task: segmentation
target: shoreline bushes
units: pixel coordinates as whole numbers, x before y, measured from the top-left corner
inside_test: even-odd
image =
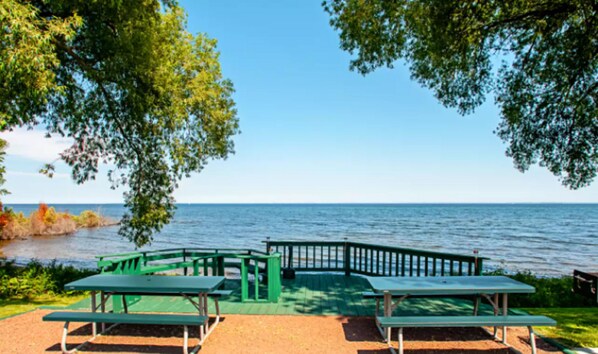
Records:
[[[572,292],[573,284],[573,276],[549,277],[544,277],[535,275],[529,271],[512,274],[508,274],[503,270],[497,270],[483,274],[485,275],[503,275],[532,286],[536,289],[535,293],[529,294],[513,294],[509,295],[509,306],[518,308],[522,307],[531,308],[567,308],[590,307],[596,306],[595,300],[590,299]]]
[[[12,261],[4,261],[0,260],[0,300],[17,298],[22,299],[28,299],[36,296],[52,294],[69,294],[73,292],[64,290],[64,285],[70,282],[98,273],[96,270],[80,269],[70,266],[59,264],[54,261],[49,264],[45,265],[38,261],[33,260],[24,266],[18,266]]]
[[[20,237],[52,235],[63,235],[72,233],[81,228],[89,228],[107,226],[116,224],[116,222],[105,217],[96,212],[89,210],[85,210],[79,215],[73,215],[66,212],[58,212],[54,207],[50,207],[44,203],[40,203],[39,207],[27,217],[21,212],[15,213],[11,208],[3,208],[0,203],[0,240],[9,240]]]

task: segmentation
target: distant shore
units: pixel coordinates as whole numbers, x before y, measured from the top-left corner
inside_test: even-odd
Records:
[[[44,203],[40,203],[37,209],[26,216],[23,211],[15,212],[12,208],[0,206],[0,240],[9,240],[20,238],[43,236],[57,236],[71,234],[81,229],[102,227],[115,225],[119,222],[91,210],[84,210],[78,216],[65,211],[57,211],[55,207],[51,207]]]

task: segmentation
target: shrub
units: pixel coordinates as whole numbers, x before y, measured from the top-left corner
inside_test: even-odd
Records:
[[[17,266],[12,262],[9,261],[4,263],[0,262],[0,299],[15,298],[29,298],[35,296],[46,294],[59,294],[70,293],[64,290],[65,284],[90,275],[97,274],[95,270],[78,269],[74,267],[58,264],[54,261],[47,265],[44,265],[37,261],[32,261],[25,266],[21,267]]]
[[[53,224],[57,222],[58,216],[54,207],[49,207],[51,208],[47,208],[45,212],[41,218],[42,219],[44,224],[48,226]]]
[[[90,210],[84,210],[80,215],[75,217],[75,220],[78,226],[87,228],[103,226],[104,225],[103,218],[97,213]]]
[[[30,233],[32,235],[40,235],[44,234],[46,229],[45,216],[48,209],[47,204],[40,203],[38,209],[30,214],[30,228],[31,226]]]
[[[21,212],[17,213],[12,213],[8,219],[8,222],[2,228],[2,236],[1,238],[10,240],[19,237],[24,237],[30,234],[30,222],[28,218]]]
[[[77,230],[77,224],[72,218],[63,216],[58,216],[53,224],[47,226],[45,234],[52,235],[61,235],[73,233]]]
[[[18,237],[44,235],[61,235],[75,232],[79,228],[86,228],[106,226],[116,224],[111,220],[106,218],[97,213],[90,210],[83,211],[78,217],[65,212],[57,212],[54,207],[48,207],[45,203],[40,203],[38,209],[31,213],[28,219],[22,212],[15,214],[10,208],[3,208],[0,202],[0,239],[11,239]]]
[[[532,286],[537,290],[532,294],[515,294],[509,295],[509,306],[516,307],[541,307],[545,308],[564,307],[588,307],[596,305],[593,300],[572,292],[573,280],[572,276],[552,277],[541,277],[529,272],[519,272],[515,274],[506,274],[504,270],[489,272],[484,275],[505,275],[513,279]]]

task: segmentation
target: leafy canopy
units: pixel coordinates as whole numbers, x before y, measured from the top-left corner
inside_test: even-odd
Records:
[[[172,217],[175,209],[173,192],[182,178],[201,170],[209,159],[226,158],[233,150],[232,136],[238,132],[238,121],[232,97],[233,84],[222,77],[215,41],[201,34],[195,36],[185,31],[186,15],[174,0],[113,1],[93,0],[3,0],[0,4],[0,130],[8,130],[18,127],[44,126],[48,133],[73,138],[74,144],[61,154],[61,158],[72,167],[72,177],[78,184],[95,178],[100,162],[110,165],[109,177],[114,189],[121,184],[129,186],[123,197],[128,211],[123,218],[119,232],[139,246],[151,242],[153,233],[159,231]],[[51,176],[55,167],[50,163],[42,171]]]
[[[340,31],[340,48],[356,55],[350,67],[365,75],[381,66],[392,67],[399,58],[408,61],[413,79],[434,91],[436,97],[445,106],[456,107],[461,114],[471,113],[492,93],[501,110],[501,121],[495,133],[508,144],[506,154],[513,158],[516,167],[523,172],[536,163],[544,166],[561,179],[563,184],[573,189],[589,185],[597,175],[598,163],[598,0],[558,0],[550,1],[528,0],[467,1],[455,0],[324,0],[323,7],[330,14],[332,27]]]

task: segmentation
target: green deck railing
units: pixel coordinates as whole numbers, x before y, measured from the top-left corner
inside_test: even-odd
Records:
[[[337,241],[322,241],[318,242],[306,241],[269,241],[265,241],[267,252],[275,252],[281,254],[282,268],[291,268],[297,271],[334,271],[343,272],[347,275],[353,273],[374,276],[439,276],[462,275],[482,275],[483,257],[454,254],[395,247],[375,245],[355,242]]]
[[[225,268],[236,268],[240,270],[241,278],[241,298],[242,302],[255,301],[277,302],[281,292],[281,280],[280,255],[275,253],[268,254],[264,252],[250,249],[212,248],[183,248],[181,249],[166,249],[153,251],[113,254],[97,256],[98,260],[98,267],[102,273],[125,274],[152,274],[169,271],[182,270],[183,275],[212,275],[225,276]],[[140,297],[127,297],[127,303],[134,302]],[[119,308],[118,301],[114,301],[114,306]]]
[[[436,252],[344,241],[276,241],[266,240],[266,252],[248,249],[214,248],[183,248],[104,255],[98,257],[98,266],[102,273],[127,274],[153,274],[167,271],[182,270],[182,275],[216,275],[225,276],[225,268],[236,268],[240,270],[241,284],[241,298],[242,302],[253,301],[277,302],[281,292],[281,268],[291,268],[298,271],[344,272],[346,276],[352,273],[374,276],[423,276],[482,275],[483,257]],[[138,300],[140,298],[127,296],[127,302]],[[120,302],[115,298],[115,309],[120,307]]]

